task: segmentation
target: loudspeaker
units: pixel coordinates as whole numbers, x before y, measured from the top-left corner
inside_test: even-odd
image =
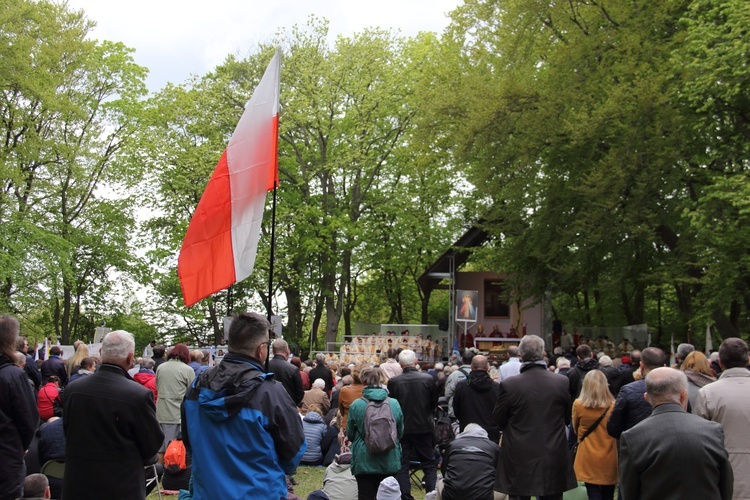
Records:
[[[553,324],[552,327],[553,333],[561,333],[563,328],[563,325],[561,320],[553,320]]]
[[[449,327],[449,321],[447,318],[443,318],[439,320],[438,326],[440,331],[448,331]]]

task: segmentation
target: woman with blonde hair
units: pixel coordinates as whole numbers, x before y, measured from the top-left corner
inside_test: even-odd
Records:
[[[83,342],[79,344],[79,345],[72,357],[68,360],[67,367],[68,374],[69,380],[72,375],[76,374],[79,370],[83,359],[90,357],[89,352],[88,346]]]
[[[607,433],[606,423],[614,405],[614,398],[609,390],[606,376],[600,370],[591,370],[585,376],[579,398],[574,401],[572,413],[572,424],[578,440],[577,444],[578,448],[574,464],[574,468],[577,479],[585,483],[589,500],[602,499],[612,500],[618,479],[618,466],[616,440]]]
[[[694,412],[696,398],[701,387],[716,381],[716,379],[712,372],[707,358],[702,352],[696,351],[692,351],[687,356],[679,369],[684,372],[688,380],[688,398],[690,406],[690,411]]]

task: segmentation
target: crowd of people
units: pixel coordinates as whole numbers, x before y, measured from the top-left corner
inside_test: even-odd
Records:
[[[244,312],[235,317],[229,330],[227,352],[219,365],[209,366],[206,353],[178,344],[167,350],[152,343],[141,358],[136,358],[133,336],[122,330],[108,333],[97,357],[81,342],[67,361],[55,347],[38,369],[13,316],[0,315],[0,422],[5,432],[0,448],[4,473],[0,478],[0,498],[142,498],[161,481],[163,489],[179,491],[179,498],[295,498],[295,475],[300,465],[326,467],[323,483],[308,499],[412,499],[412,486],[423,488],[429,497],[443,499],[561,499],[564,492],[584,488],[588,499],[607,499],[750,498],[750,436],[750,375],[747,344],[739,338],[727,338],[710,358],[687,344],[680,344],[672,365],[664,351],[655,347],[616,352],[615,358],[587,344],[567,346],[564,356],[548,357],[543,339],[533,335],[523,336],[502,365],[468,349],[454,362],[422,361],[414,350],[391,345],[377,359],[346,363],[321,353],[306,362],[294,357],[284,339],[269,339],[270,325],[263,316]],[[40,474],[45,463],[64,462],[64,476]]]

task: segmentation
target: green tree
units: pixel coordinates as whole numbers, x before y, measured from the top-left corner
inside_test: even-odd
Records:
[[[124,187],[136,172],[127,169],[117,160],[133,131],[131,117],[137,112],[139,99],[145,94],[144,81],[146,70],[133,62],[130,50],[120,43],[97,42],[86,39],[92,25],[81,12],[69,10],[67,6],[44,1],[13,0],[3,9],[2,52],[3,67],[0,101],[4,142],[0,154],[4,183],[0,201],[0,224],[3,228],[3,286],[0,292],[0,299],[14,311],[30,310],[43,304],[51,308],[56,333],[64,344],[77,332],[83,312],[108,291],[110,270],[128,271],[131,263],[127,235],[132,229],[131,206],[117,190]]]
[[[452,148],[467,165],[473,185],[484,187],[490,209],[483,216],[495,238],[491,260],[495,267],[512,272],[514,286],[522,295],[541,297],[549,290],[558,298],[557,305],[574,308],[556,312],[588,324],[656,323],[654,302],[663,300],[674,329],[685,335],[692,323],[711,315],[724,336],[733,332],[718,320],[737,307],[729,300],[706,300],[713,278],[706,264],[728,256],[713,242],[707,255],[705,230],[697,227],[714,218],[701,210],[716,205],[704,197],[720,188],[708,152],[720,156],[721,176],[734,175],[724,162],[737,166],[748,157],[736,147],[744,141],[726,140],[728,131],[710,125],[719,114],[735,136],[742,136],[746,101],[741,91],[747,84],[747,64],[741,59],[746,44],[740,27],[748,12],[743,2],[662,2],[640,5],[617,2],[538,2],[519,0],[506,2],[470,1],[456,10],[445,45],[462,55],[455,67],[461,84],[444,86],[451,115],[459,123],[450,134],[457,146]],[[729,203],[725,213],[736,213],[737,203]],[[730,184],[742,185],[739,177]]]
[[[443,230],[450,206],[450,176],[442,172],[443,158],[410,146],[413,119],[412,72],[425,65],[426,44],[411,44],[387,31],[367,30],[352,37],[340,37],[329,47],[327,23],[312,18],[309,25],[280,34],[276,43],[285,50],[281,81],[280,156],[274,288],[270,296],[267,290],[270,218],[267,211],[254,275],[231,289],[233,295],[242,290],[242,298],[234,300],[234,308],[251,306],[254,291],[266,307],[277,295],[285,297],[287,322],[285,337],[304,346],[323,329],[327,343],[336,340],[341,322],[348,333],[363,300],[369,304],[374,294],[385,298],[393,317],[419,317],[420,313],[407,305],[419,299],[415,279],[448,238]],[[205,300],[190,312],[182,308],[172,266],[188,220],[252,89],[256,86],[273,49],[264,46],[245,59],[229,58],[212,72],[181,87],[168,87],[151,101],[143,137],[143,158],[154,174],[148,184],[157,215],[149,223],[155,249],[149,256],[160,272],[156,281],[170,312],[179,313],[188,325],[203,326],[216,298]]]

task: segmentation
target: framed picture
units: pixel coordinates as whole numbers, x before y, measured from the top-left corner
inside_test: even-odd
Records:
[[[506,301],[504,294],[505,294],[505,288],[503,280],[485,280],[484,287],[484,297],[485,317],[494,318],[509,318],[510,306]]]
[[[478,291],[458,290],[456,292],[456,321],[463,321],[476,322],[478,315]]]

